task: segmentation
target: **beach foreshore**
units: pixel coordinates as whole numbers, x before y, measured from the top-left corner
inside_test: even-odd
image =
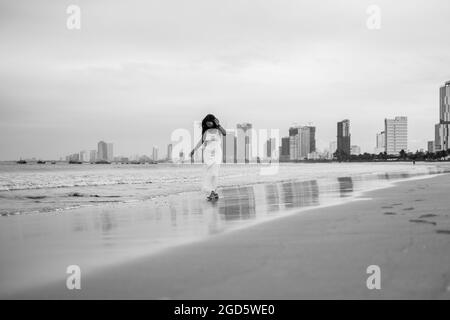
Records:
[[[65,281],[56,282],[4,297],[14,299],[36,298],[41,299],[450,299],[450,196],[450,175],[444,174],[432,178],[400,182],[388,188],[367,192],[354,201],[329,207],[309,209],[305,211],[241,229],[216,235],[201,241],[179,246],[128,262],[115,265],[82,276],[81,290],[68,290]],[[380,267],[381,289],[368,289],[366,282],[369,276],[366,269],[373,264]]]

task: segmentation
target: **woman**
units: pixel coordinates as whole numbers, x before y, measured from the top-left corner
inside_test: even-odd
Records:
[[[221,144],[222,136],[226,136],[226,131],[221,126],[218,119],[213,114],[209,114],[202,120],[202,136],[200,140],[191,152],[190,155],[192,159],[196,150],[202,146],[204,146],[203,151],[203,160],[206,165],[206,169],[202,189],[208,193],[207,199],[209,200],[218,199],[218,195],[216,191],[218,180],[220,162],[222,162],[222,148]]]

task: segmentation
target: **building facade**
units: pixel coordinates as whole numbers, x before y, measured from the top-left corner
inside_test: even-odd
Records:
[[[253,160],[251,154],[252,150],[251,146],[252,142],[252,124],[248,123],[243,123],[241,124],[237,124],[236,137],[237,137],[236,142],[236,157],[237,163],[247,163]]]
[[[448,150],[450,148],[449,141],[450,140],[449,136],[450,132],[449,128],[450,124],[450,81],[447,81],[443,87],[440,87],[440,91],[439,101],[440,105],[439,112],[439,123],[435,125],[435,143],[434,148],[435,152],[444,150]]]
[[[226,130],[226,134],[223,138],[222,145],[223,162],[226,163],[236,163],[236,131],[234,130]]]
[[[401,150],[408,151],[408,138],[407,121],[407,117],[403,116],[398,116],[393,119],[385,119],[385,150],[387,154],[394,155],[398,155]]]
[[[381,132],[376,134],[376,143],[375,152],[373,153],[377,154],[382,153],[386,151],[385,136],[385,131],[381,131]]]
[[[337,123],[337,148],[336,152],[338,153],[338,158],[341,157],[345,157],[343,158],[350,156],[351,152],[351,142],[350,125],[350,121],[346,119]]]
[[[296,127],[291,127],[289,130],[289,159],[292,161],[308,159],[308,154],[316,151],[316,147],[315,136],[316,128],[312,126],[298,126]]]

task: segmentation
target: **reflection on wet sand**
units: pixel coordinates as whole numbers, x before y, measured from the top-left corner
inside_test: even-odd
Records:
[[[198,193],[192,192],[158,197],[150,201],[132,204],[119,204],[101,207],[84,208],[60,214],[18,216],[5,218],[0,226],[0,251],[2,255],[1,269],[6,271],[4,278],[9,279],[3,290],[16,286],[17,279],[23,279],[22,284],[42,279],[50,279],[64,266],[75,261],[87,270],[108,263],[112,263],[151,253],[168,247],[202,239],[206,237],[261,221],[265,221],[307,208],[346,201],[358,192],[386,185],[388,181],[395,181],[425,174],[419,174],[391,173],[393,174],[357,176],[305,181],[290,181],[223,188],[219,191],[220,199],[215,202],[208,202]],[[16,270],[15,266],[38,255],[47,257],[33,261],[33,266],[42,273],[37,277],[28,272]],[[428,174],[443,173],[435,171]]]
[[[346,197],[350,196],[353,191],[353,181],[351,177],[340,177],[338,178],[339,186],[340,197]]]

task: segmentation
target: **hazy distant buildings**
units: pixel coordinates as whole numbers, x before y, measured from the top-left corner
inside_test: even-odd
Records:
[[[330,142],[329,147],[329,151],[332,155],[333,154],[336,152],[337,148],[337,143],[336,141],[331,141],[333,142]]]
[[[356,145],[352,145],[351,148],[351,155],[360,155],[361,153],[361,149],[360,147]]]
[[[102,161],[106,161],[107,159],[108,152],[107,151],[108,147],[106,142],[102,141],[98,142],[97,156],[97,160]]]
[[[114,157],[113,150],[113,143],[107,143],[107,161],[113,161]]]
[[[376,134],[376,141],[375,154],[384,153],[386,150],[386,143],[385,131],[381,131],[381,132]]]
[[[407,117],[403,116],[398,116],[393,119],[385,119],[385,150],[387,154],[398,155],[401,150],[407,152],[408,148],[407,143],[408,138],[407,123]]]
[[[447,81],[444,86],[440,88],[440,94],[439,101],[440,105],[439,114],[439,123],[435,125],[435,141],[434,148],[435,152],[444,150],[448,150],[450,148],[449,143],[449,137],[450,133],[449,129],[450,121],[450,81]]]
[[[236,163],[247,163],[253,160],[251,154],[252,150],[251,146],[252,142],[252,124],[248,123],[244,123],[240,124],[237,124],[236,141]]]
[[[79,161],[84,162],[89,162],[88,152],[84,150],[82,151],[80,151],[79,156]]]
[[[91,150],[89,154],[89,162],[94,163],[97,159],[97,150]]]
[[[337,148],[338,158],[346,158],[350,155],[351,151],[351,144],[350,125],[350,121],[346,119],[337,123]]]
[[[113,144],[111,143],[107,143],[103,141],[99,141],[101,142],[98,142],[97,157],[97,161],[113,161],[114,156],[113,151]]]
[[[156,162],[157,160],[158,162],[158,147],[156,146],[154,146],[152,150],[152,160]]]
[[[167,161],[172,161],[173,157],[172,159],[172,155],[173,145],[172,144],[168,144],[167,149]]]

